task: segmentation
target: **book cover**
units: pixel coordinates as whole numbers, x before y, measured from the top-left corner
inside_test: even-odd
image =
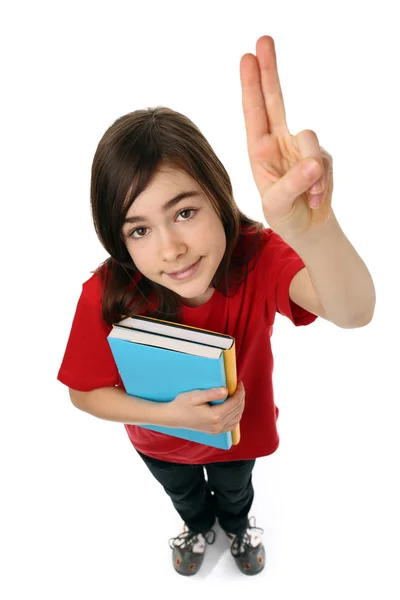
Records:
[[[179,324],[172,324],[174,328],[166,327],[166,331],[172,332],[172,337],[160,335],[158,325],[165,322],[154,319],[141,317],[136,322],[126,319],[120,322],[126,324],[122,328],[117,322],[107,338],[127,394],[153,401],[166,402],[173,401],[178,394],[197,389],[202,390],[224,386],[229,390],[226,398],[212,403],[222,402],[236,390],[236,360],[234,339],[229,336],[221,336],[228,339],[221,342],[230,349],[207,348],[206,345],[185,340],[179,340]],[[215,435],[188,429],[138,424],[138,426],[191,441],[222,449],[229,450],[232,445],[240,441],[240,429],[238,425],[233,432],[226,432]],[[159,334],[144,333],[139,329],[144,318],[148,322],[154,321]],[[200,340],[199,332],[211,333],[212,343],[217,344],[217,339],[221,335],[183,325],[186,332],[192,328],[195,339]],[[128,321],[140,330],[132,331],[132,337],[126,330]],[[200,356],[201,346],[209,356]],[[179,343],[183,344],[184,351],[178,351]],[[159,347],[165,344],[171,348]],[[131,339],[141,340],[140,342]]]

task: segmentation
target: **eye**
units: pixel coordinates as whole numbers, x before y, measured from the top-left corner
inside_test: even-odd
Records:
[[[184,213],[196,213],[197,211],[193,209],[184,209],[178,214],[180,215]],[[186,221],[191,219],[194,218],[195,214],[193,214],[193,215],[186,218],[183,220],[187,220]]]
[[[133,239],[138,239],[138,238],[134,236],[134,234],[140,231],[142,231],[146,229],[147,228],[138,228],[134,230],[129,234],[129,236],[135,238]],[[139,235],[139,239],[140,238],[145,236]]]
[[[183,221],[184,222],[185,222],[189,221],[195,217],[198,211],[198,209],[183,209],[183,210],[179,212],[177,216],[182,215],[185,213],[194,213],[189,216],[185,218],[184,216]],[[149,228],[143,227],[142,227],[134,229],[130,234],[129,232],[129,237],[133,238],[134,239],[140,239],[145,237],[145,235],[141,235],[135,236],[136,233],[145,231],[145,230]]]

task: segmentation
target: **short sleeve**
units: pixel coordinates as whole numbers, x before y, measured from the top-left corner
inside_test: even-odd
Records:
[[[113,386],[119,384],[119,374],[112,355],[107,338],[111,328],[102,318],[101,307],[101,288],[99,275],[94,274],[82,287],[82,292],[79,298],[64,356],[56,379],[70,388],[80,391],[90,391],[97,388]]]
[[[274,320],[276,312],[290,319],[295,326],[307,325],[315,321],[318,317],[294,303],[290,298],[289,293],[289,287],[292,280],[296,273],[305,267],[304,262],[296,252],[278,235],[270,229],[266,229],[264,233],[265,245],[263,252],[262,261],[266,273],[268,273],[267,298],[267,306],[270,319]]]

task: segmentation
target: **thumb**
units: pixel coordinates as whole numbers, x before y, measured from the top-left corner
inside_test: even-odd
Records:
[[[323,170],[317,160],[308,158],[301,161],[293,167],[271,187],[267,190],[263,199],[263,207],[274,217],[283,217],[290,211],[294,202],[298,197],[309,189],[323,174]]]
[[[227,393],[227,389],[223,387],[219,388],[210,388],[203,390],[197,390],[190,392],[193,404],[196,405],[208,404],[210,402],[217,401],[221,400],[226,397]]]

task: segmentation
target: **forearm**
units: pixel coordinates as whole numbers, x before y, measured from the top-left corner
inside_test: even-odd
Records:
[[[75,406],[81,410],[99,418],[110,421],[119,422],[126,424],[148,424],[168,426],[172,426],[169,422],[169,416],[167,408],[168,403],[148,401],[137,397],[126,394],[122,389],[115,387],[106,387],[93,390],[89,392],[81,392],[70,389],[70,394],[71,400]]]
[[[328,319],[340,326],[349,326],[368,323],[372,318],[375,306],[375,290],[372,278],[365,264],[343,232],[333,212],[332,217],[323,229],[304,239],[286,240],[302,259],[307,269],[316,294],[323,307]]]

